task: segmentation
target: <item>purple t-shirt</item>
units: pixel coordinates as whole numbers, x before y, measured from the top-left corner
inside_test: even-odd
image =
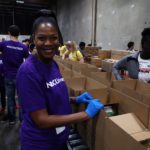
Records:
[[[4,86],[4,72],[3,63],[2,54],[0,54],[0,86]]]
[[[4,72],[3,63],[2,54],[0,54],[0,76],[3,76]]]
[[[29,113],[38,110],[43,109],[47,109],[49,115],[63,115],[70,114],[71,110],[68,93],[66,85],[60,73],[58,66],[55,61],[52,61],[52,64],[45,64],[40,61],[34,56],[30,55],[27,59],[21,66],[17,74],[17,88],[23,114],[23,120],[20,132],[21,138],[21,142],[23,150],[28,150],[32,149],[41,150],[61,150],[61,145],[65,143],[68,137],[69,131],[69,126],[64,126],[60,128],[55,128],[41,129],[30,119]]]
[[[9,40],[11,41],[6,41],[0,42],[0,51],[2,52],[3,56],[4,73],[5,77],[11,79],[15,79],[16,77],[17,71],[20,66],[24,60],[24,58],[27,58],[29,54],[28,49],[25,45],[17,41],[15,41]]]

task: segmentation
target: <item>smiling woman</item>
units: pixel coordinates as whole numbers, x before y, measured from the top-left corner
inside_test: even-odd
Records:
[[[34,36],[34,44],[36,45],[37,55],[40,60],[46,63],[51,63],[52,60],[54,55],[55,55],[57,50],[58,50],[59,42],[58,31],[57,33],[56,26],[55,28],[52,24],[48,23],[44,23],[40,25],[39,24],[39,28],[38,26],[36,33],[35,31],[33,38]]]
[[[57,64],[53,59],[54,56],[58,48],[58,46],[61,40],[61,36],[55,15],[50,11],[46,10],[42,10],[39,17],[35,21],[33,25],[33,39],[36,49],[36,53],[31,55],[24,63],[20,68],[17,75],[17,88],[19,99],[21,100],[21,104],[23,120],[20,131],[21,143],[21,150],[66,150],[66,143],[69,133],[70,128],[69,124],[72,123],[89,119],[95,116],[103,106],[100,102],[96,101],[92,101],[92,98],[87,92],[81,96],[77,98],[72,98],[73,101],[80,102],[90,102],[86,110],[82,112],[71,114],[71,108],[69,100],[68,91],[65,82],[60,73],[59,68]]]

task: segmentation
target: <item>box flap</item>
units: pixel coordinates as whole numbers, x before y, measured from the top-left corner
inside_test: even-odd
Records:
[[[87,90],[92,89],[105,88],[107,87],[103,84],[93,79],[87,77],[85,88]]]
[[[148,125],[148,120],[150,107],[147,105],[133,98],[128,96],[128,95],[121,93],[121,92],[114,89],[111,89],[110,92],[110,103],[119,103],[119,108],[118,110],[119,114],[130,113],[132,112],[133,113],[137,116],[147,129]]]
[[[148,139],[150,139],[150,131],[145,131],[137,133],[131,135],[135,140],[141,142],[139,141],[144,141]]]
[[[121,90],[123,86],[124,87],[135,90],[136,86],[136,84],[137,80],[115,80],[117,81],[113,81],[113,87],[119,90],[121,87]]]
[[[144,91],[145,95],[147,91],[147,95],[149,93],[150,89],[150,84],[148,83],[144,83],[146,82],[140,81],[138,79],[136,87],[136,91],[139,92],[143,93]]]
[[[86,78],[84,77],[77,77],[75,78],[65,79],[66,83],[68,87],[74,90],[76,90],[80,91],[85,89],[85,84]]]
[[[145,94],[147,95],[144,95],[142,100],[143,102],[144,103],[150,105],[150,94]]]
[[[134,114],[130,113],[126,114],[115,116],[109,118],[121,128],[129,134],[132,134],[144,131],[146,128],[144,126]]]
[[[86,91],[88,92],[92,95],[94,99],[100,99],[101,101],[101,103],[106,104],[107,104],[108,96],[108,89],[106,88],[104,89],[91,89]]]

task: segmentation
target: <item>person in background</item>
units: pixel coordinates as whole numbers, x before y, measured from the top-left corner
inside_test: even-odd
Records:
[[[63,55],[67,50],[67,49],[66,45],[62,44],[62,46],[60,43],[59,50],[61,58]]]
[[[130,51],[134,51],[134,42],[130,41],[127,45],[127,50]]]
[[[77,50],[77,47],[75,42],[73,41],[67,41],[65,45],[66,45],[67,49],[67,51],[63,54],[62,59],[64,59],[68,57],[70,60],[75,61],[79,61],[80,63],[84,63],[84,59],[83,56],[79,50]]]
[[[30,40],[31,39],[25,39],[21,42],[29,48]]]
[[[79,49],[83,56],[84,58],[85,54],[84,54],[86,43],[84,42],[80,42],[79,45]]]
[[[129,55],[124,57],[115,64],[113,66],[113,70],[112,70],[114,74],[116,79],[118,80],[122,80],[123,78],[120,73],[120,70],[126,70],[128,72],[128,76],[133,79],[138,79],[148,83],[150,82],[150,28],[145,28],[141,34],[142,35],[141,44],[142,50],[137,52],[134,54]]]
[[[5,38],[3,36],[1,41],[5,41]]]
[[[5,85],[7,100],[7,112],[8,114],[2,118],[2,121],[6,121],[8,120],[10,125],[11,125],[15,124],[16,118],[16,102],[15,98],[16,84],[16,76],[18,69],[23,62],[25,58],[27,58],[29,54],[28,52],[28,48],[23,44],[18,41],[18,37],[20,33],[20,31],[19,27],[15,25],[11,25],[8,29],[8,33],[10,37],[10,40],[6,41],[0,42],[0,50],[2,53],[3,61],[4,73],[5,81]]]
[[[4,114],[5,113],[6,103],[6,96],[5,91],[4,76],[4,70],[3,66],[2,53],[0,53],[0,91],[1,97],[0,97],[1,99],[1,103],[0,114]]]
[[[71,98],[72,101],[79,103],[89,103],[87,108],[85,111],[73,114],[71,114],[71,108],[67,88],[65,82],[60,73],[59,67],[53,58],[59,46],[59,40],[60,38],[58,33],[59,29],[58,25],[55,19],[53,11],[47,10],[40,10],[35,21],[34,21],[32,29],[33,39],[36,49],[36,53],[32,53],[28,58],[21,66],[18,72],[17,77],[17,89],[18,95],[21,100],[21,106],[23,114],[23,120],[21,125],[20,132],[21,150],[66,150],[66,142],[68,138],[70,128],[69,124],[89,119],[93,117],[103,108],[103,104],[101,104],[98,100],[94,100],[90,94],[86,92],[79,96],[75,98]]]

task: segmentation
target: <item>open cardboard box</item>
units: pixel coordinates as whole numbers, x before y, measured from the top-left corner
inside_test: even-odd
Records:
[[[105,85],[109,87],[110,87],[112,82],[111,83],[112,77],[112,76],[110,72],[91,72],[91,78],[92,78]]]
[[[95,119],[89,119],[91,120],[81,122],[77,124],[77,129],[83,140],[85,141],[89,148],[90,149],[92,150],[93,144],[94,146],[94,142],[93,140],[95,136],[95,128],[96,124]],[[86,91],[89,92],[92,96],[94,99],[98,99],[102,102],[101,103],[105,104],[109,103],[109,96],[108,89],[91,89]],[[86,109],[87,105],[85,104],[80,104],[79,106],[78,104],[78,110],[77,108],[76,112],[84,111]]]
[[[143,103],[150,105],[150,94],[144,94],[142,100]]]
[[[101,60],[107,59],[111,57],[111,50],[99,50],[98,53],[99,58],[103,59]]]
[[[77,124],[77,129],[82,138],[86,143],[90,150],[92,150],[93,142],[93,138],[95,135],[94,136],[95,126],[95,120],[91,119],[90,120],[84,121],[83,121]],[[89,92],[92,96],[95,99],[99,99],[103,104],[107,104],[108,96],[108,89],[90,89],[92,90],[87,90],[87,92]],[[77,112],[84,111],[85,111],[85,110],[87,106],[87,104],[82,104],[78,105],[78,107]]]
[[[79,132],[84,140],[85,140],[88,146],[91,150],[134,150],[132,149],[141,150],[148,150],[148,148],[140,143],[141,142],[145,140],[150,138],[150,133],[148,129],[147,129],[149,125],[149,113],[150,107],[147,105],[138,101],[137,101],[133,98],[114,89],[110,89],[109,93],[108,95],[108,90],[100,89],[102,90],[92,90],[88,90],[89,94],[90,92],[94,98],[102,99],[102,103],[110,105],[116,105],[117,103],[118,109],[118,113],[119,115],[115,117],[108,117],[106,113],[102,110],[99,114],[98,116],[93,119],[84,122],[78,123],[77,127]],[[86,105],[81,103],[79,107],[78,105],[78,111],[83,111],[86,109]],[[124,115],[126,113],[130,113],[126,115]],[[132,113],[134,114],[129,114]]]
[[[102,62],[101,66],[102,70],[106,71],[107,72],[112,72],[112,68],[114,64],[114,62],[107,60],[102,60]]]
[[[103,134],[103,149],[100,144],[102,142],[96,141],[100,143],[99,144],[99,146],[97,142],[95,149],[96,150],[102,149],[103,150],[147,150],[150,148],[141,144],[141,143],[150,138],[150,131],[148,131],[135,115],[131,113],[129,113],[125,114],[111,117],[107,117],[105,118],[105,122],[103,126],[104,130],[102,131],[102,128],[100,131],[104,133]],[[103,118],[105,116],[104,114]],[[102,137],[100,138],[101,140],[102,138]]]
[[[71,60],[65,59],[64,61],[63,59],[63,64],[70,69],[72,69],[72,65]]]
[[[84,77],[82,74],[75,71],[69,70],[65,70],[61,72],[62,75],[64,79],[78,77]]]
[[[132,97],[138,100],[142,101],[143,97],[143,95],[148,94],[149,94],[150,88],[150,84],[137,80],[129,79],[131,80],[125,80],[113,81],[112,87]]]
[[[96,127],[93,142],[94,140],[92,149],[95,150],[144,150],[148,150],[148,148],[140,143],[141,142],[145,140],[150,138],[150,133],[148,129],[149,112],[150,108],[149,106],[142,103],[114,89],[110,89],[109,103],[112,104],[118,104],[118,116],[108,117],[106,113],[102,110],[97,117],[94,118]]]
[[[129,55],[129,52],[125,50],[112,50],[111,53],[111,58],[114,59],[118,59],[118,60],[125,56]]]
[[[85,55],[97,56],[98,54],[98,50],[99,52],[100,47],[98,47],[86,46],[84,51]]]
[[[84,91],[93,90],[103,89],[107,89],[108,88],[104,85],[92,79],[84,77],[76,77],[72,78],[66,78],[65,80],[68,88],[68,92],[70,96],[77,96],[84,92]],[[78,110],[78,105],[76,104],[72,104],[72,108],[73,112],[77,112]]]
[[[97,67],[101,67],[101,63],[102,59],[98,57],[91,57],[91,64]]]
[[[94,72],[100,72],[98,68],[92,67],[88,68],[82,68],[81,70],[81,74],[82,74],[87,77],[91,77],[91,73]]]
[[[80,64],[82,63],[78,64],[80,63],[76,64],[73,64],[72,66],[72,70],[79,72],[81,72],[81,70],[88,67],[88,64],[84,63]]]
[[[76,78],[67,79],[65,80],[68,87],[72,92],[71,94],[70,92],[70,96],[77,96],[83,92],[88,90],[97,89],[106,89],[107,87],[101,83],[100,83],[97,81],[93,79],[86,77],[74,77]]]

